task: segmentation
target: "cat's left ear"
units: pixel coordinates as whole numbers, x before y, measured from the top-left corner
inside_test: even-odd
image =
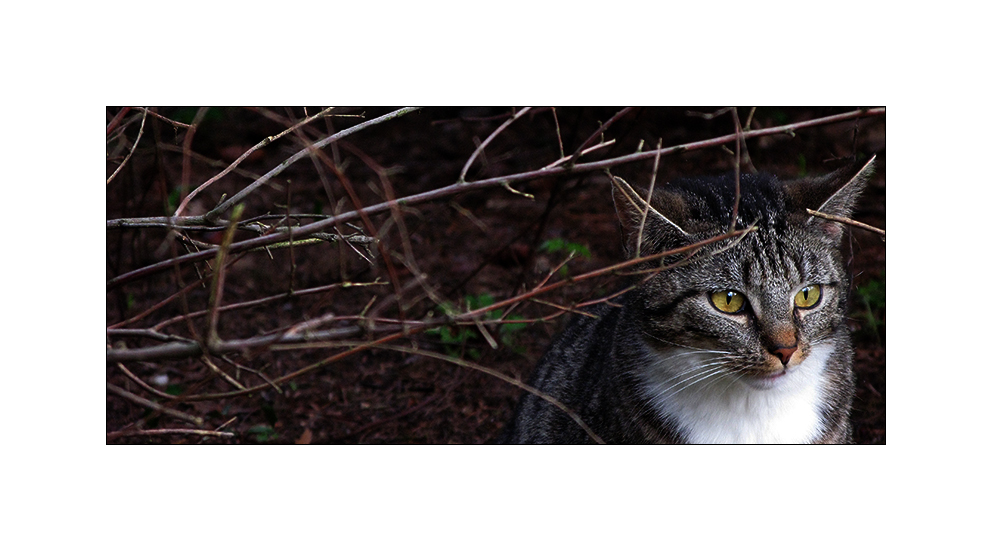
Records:
[[[807,216],[806,221],[808,226],[815,227],[826,234],[835,242],[840,242],[844,229],[843,224],[825,218],[808,214],[807,208],[833,217],[850,218],[860,195],[864,190],[874,170],[875,155],[863,166],[851,165],[820,178],[795,181],[786,184],[787,192],[793,198],[795,206],[803,211],[801,215]]]
[[[656,253],[668,248],[676,247],[690,243],[690,236],[672,218],[685,215],[686,208],[682,197],[663,190],[654,190],[653,196],[647,201],[629,184],[619,177],[612,176],[612,194],[616,210],[625,235],[625,249],[630,259],[648,253]],[[660,212],[660,208],[666,210],[669,217]]]

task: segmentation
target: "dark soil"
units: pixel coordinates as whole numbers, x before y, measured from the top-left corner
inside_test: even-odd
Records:
[[[561,245],[581,252],[565,268],[571,277],[624,260],[607,176],[601,171],[521,181],[509,189],[497,186],[402,207],[401,225],[387,212],[339,226],[340,234],[380,234],[380,248],[324,243],[245,253],[224,270],[223,306],[272,297],[270,301],[221,312],[216,332],[224,340],[247,339],[285,330],[304,321],[333,315],[319,330],[360,328],[346,340],[281,350],[257,347],[206,358],[152,359],[107,363],[107,443],[487,443],[496,440],[511,417],[521,390],[491,375],[437,358],[374,347],[350,354],[275,385],[269,382],[347,350],[353,344],[387,337],[392,321],[417,321],[509,298],[533,288],[567,256]],[[342,177],[363,206],[453,185],[476,146],[509,118],[511,108],[429,108],[360,131],[323,150],[340,175],[320,160],[302,159],[246,199],[243,220],[265,214],[334,214],[355,209]],[[207,112],[183,155],[187,130],[150,116],[133,155],[107,188],[107,219],[171,215],[180,198],[216,174],[250,147],[307,116],[303,109],[213,109]],[[743,171],[753,167],[785,177],[828,172],[853,159],[877,155],[877,172],[854,218],[885,229],[885,117],[874,116],[748,140]],[[209,316],[183,316],[209,307],[213,257],[207,262],[189,263],[107,288],[108,347],[139,349],[163,344],[148,335],[127,335],[119,329],[147,329],[202,341],[208,336]],[[850,324],[856,339],[858,390],[853,414],[857,443],[885,443],[885,242],[877,235],[857,228],[849,233],[854,283]],[[488,326],[495,349],[475,326],[446,327],[397,339],[389,344],[462,358],[524,382],[568,315],[518,326]],[[711,108],[638,108],[617,119],[604,135],[615,143],[581,160],[609,159],[661,144],[672,146],[734,133],[730,114],[706,118],[693,113],[713,113]],[[561,154],[553,111],[535,108],[502,131],[468,169],[467,182],[534,170],[556,161]],[[314,141],[392,110],[373,108],[340,110],[350,116],[318,120],[256,152],[238,167],[191,202],[187,214],[203,214],[303,148],[302,139]],[[169,239],[165,228],[107,228],[107,279],[193,251],[195,246]],[[659,183],[681,176],[722,173],[734,169],[734,144],[663,157],[658,173]],[[555,111],[565,154],[574,152],[617,108],[560,108]],[[107,177],[122,163],[137,135],[142,112],[131,109],[108,134]],[[750,128],[766,128],[846,112],[853,108],[758,108]],[[539,297],[542,301],[567,306],[604,296],[619,282],[601,277],[576,283]],[[610,172],[632,183],[648,185],[652,160],[614,166]],[[562,312],[546,303],[522,302],[512,312],[528,320]],[[122,395],[118,388],[204,422],[202,426]],[[157,112],[171,119],[190,123],[197,109],[160,108]],[[233,436],[150,433],[162,429],[219,429]],[[342,282],[375,283],[292,296],[286,293]],[[223,230],[186,231],[186,235],[201,242],[221,243]],[[238,391],[231,379],[246,387],[267,385],[253,393],[197,400],[198,396]],[[122,109],[107,108],[108,125]],[[235,241],[257,236],[239,229]],[[155,391],[137,384],[124,369]]]

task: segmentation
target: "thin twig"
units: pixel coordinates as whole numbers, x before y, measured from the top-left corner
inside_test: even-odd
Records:
[[[184,420],[199,426],[203,426],[203,419],[199,417],[189,415],[180,411],[160,405],[154,402],[129,392],[115,385],[108,382],[107,389],[120,396],[135,403],[161,413],[167,415]]]
[[[879,234],[885,238],[885,230],[880,229],[864,223],[848,218],[824,213],[810,209],[806,209],[808,214],[829,220],[846,224]]]
[[[142,136],[144,125],[148,114],[147,110],[143,112],[141,123],[138,134],[129,152],[123,161],[106,181],[107,186],[113,180],[126,164],[134,152]]]
[[[177,434],[194,435],[208,437],[223,437],[230,438],[235,437],[235,433],[207,430],[172,428],[164,429],[136,430],[126,430],[111,432],[106,435],[107,440],[111,440],[123,437],[138,436],[152,436]]]
[[[201,358],[206,365],[216,374],[220,376],[237,389],[243,390],[247,388],[246,387],[222,370],[211,361],[209,357],[205,356]]]
[[[560,127],[555,107],[551,107],[551,110],[555,124],[556,132],[557,139],[560,152],[560,159],[564,159],[565,157],[563,144],[562,140]]]
[[[191,161],[192,143],[198,126],[206,116],[210,108],[208,107],[199,107],[187,131],[183,141],[183,154],[181,166],[181,176],[180,189],[183,194],[187,194],[189,190],[189,182],[191,170]]]
[[[741,194],[740,181],[741,150],[744,139],[742,138],[743,132],[737,112],[737,107],[730,107],[735,127],[736,140],[735,141],[735,162],[734,166],[735,182],[735,195],[732,213],[729,227],[729,231],[735,231]]]
[[[364,213],[370,215],[391,209],[393,205],[413,205],[464,192],[518,182],[564,174],[578,174],[606,169],[618,165],[651,159],[658,155],[669,155],[718,146],[738,139],[738,133],[683,145],[636,153],[605,160],[575,165],[570,168],[560,167],[546,170],[542,169],[470,182],[460,182],[440,188],[363,208]],[[861,117],[885,115],[885,108],[859,109],[859,110],[787,125],[745,132],[741,137],[748,138],[779,134],[819,125],[834,123]],[[210,258],[214,252],[205,251],[184,255],[140,268],[113,278],[107,282],[107,289],[112,289],[123,284],[167,269],[175,265]],[[359,217],[359,212],[353,211],[301,226],[293,230],[293,238],[298,239]],[[281,235],[255,238],[232,244],[232,252],[262,247],[284,240]],[[203,222],[203,217],[187,217],[199,223]]]
[[[174,213],[173,217],[179,217],[191,200],[208,187],[232,171],[254,152],[268,145],[300,127],[328,114],[335,107],[330,107],[310,117],[308,117],[276,135],[267,137],[254,146],[249,149],[222,171],[201,185],[186,196]]]
[[[129,111],[133,108],[130,107],[124,107],[116,114],[108,125],[106,131],[108,137],[117,127],[124,118]]]
[[[154,117],[162,120],[166,122],[175,127],[185,128],[189,129],[192,125],[187,124],[171,119],[160,114],[152,110],[145,108],[141,107],[137,107],[136,109],[147,112],[150,115]]]
[[[585,148],[594,142],[598,138],[615,122],[631,111],[634,107],[625,107],[604,123],[576,149],[574,153],[570,156],[571,160],[570,164],[574,164],[585,151]]]
[[[574,283],[594,278],[611,275],[645,274],[645,279],[658,272],[680,266],[683,262],[653,268],[635,272],[623,272],[629,268],[658,261],[667,256],[694,252],[707,245],[747,234],[752,229],[747,228],[735,232],[713,237],[696,243],[644,257],[632,259],[543,286],[490,305],[429,323],[418,324],[404,323],[398,331],[331,356],[274,379],[272,383],[282,383],[321,368],[368,349],[403,338],[407,338],[436,326],[478,319],[488,312],[509,307],[518,303]],[[289,340],[281,333],[255,338],[219,342],[211,345],[211,352],[215,354],[252,348],[268,347],[274,350],[312,346],[319,340],[353,337],[362,331],[358,326],[328,331],[317,335]],[[199,343],[171,343],[137,350],[108,350],[107,362],[134,360],[147,360],[173,358],[185,358],[202,354]],[[234,397],[262,390],[266,385],[259,385],[246,390],[181,397],[184,401],[207,400]]]
[[[226,269],[225,259],[228,253],[237,226],[237,222],[243,211],[243,204],[238,204],[233,211],[231,224],[223,238],[221,247],[217,250],[215,263],[216,267],[213,276],[209,305],[210,315],[207,342],[211,344],[221,341],[216,331],[219,319],[219,308],[222,302]]]
[[[138,385],[145,391],[163,399],[171,400],[175,400],[176,397],[160,391],[152,387],[139,378],[124,366],[122,363],[118,362],[117,367],[130,379]]]
[[[646,208],[643,210],[641,219],[639,224],[635,252],[635,257],[639,257],[640,255],[644,229],[649,211],[648,206],[651,206],[661,155],[656,155],[654,162],[649,187],[645,201]],[[657,150],[661,150],[662,139],[658,140]]]
[[[321,149],[328,145],[345,137],[370,127],[395,118],[403,116],[421,108],[418,107],[407,107],[392,112],[377,118],[361,123],[318,141],[308,147],[301,150],[237,193],[232,196],[205,215],[206,220],[213,220],[236,204],[242,201],[245,197],[301,159],[309,155],[311,148]]]
[[[465,182],[465,177],[474,160],[482,151],[495,137],[512,123],[529,111],[532,107],[525,107],[502,124],[495,130],[475,149],[462,169],[457,182]]]
[[[605,148],[613,145],[616,141],[613,139],[599,143],[584,150],[580,153],[580,156],[585,155],[599,149]],[[563,157],[544,167],[542,170],[546,170],[563,165],[569,162],[573,159],[572,155]]]

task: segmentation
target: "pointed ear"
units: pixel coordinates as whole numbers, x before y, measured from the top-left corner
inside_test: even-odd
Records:
[[[625,181],[618,177],[612,177],[612,192],[615,208],[623,229],[627,254],[631,258],[661,251],[660,247],[675,244],[689,243],[690,237],[682,228],[661,213],[653,204],[657,205],[660,199],[675,213],[685,210],[684,202],[680,196],[655,190],[652,197],[647,200]]]
[[[820,178],[793,181],[786,184],[787,194],[792,197],[794,206],[801,211],[801,216],[806,216],[806,224],[830,237],[836,243],[840,243],[844,230],[844,224],[808,214],[806,210],[809,209],[835,217],[850,218],[854,210],[857,200],[865,188],[874,170],[875,155],[863,166],[853,164]]]

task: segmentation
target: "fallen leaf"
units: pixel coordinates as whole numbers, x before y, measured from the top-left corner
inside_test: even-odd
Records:
[[[309,428],[305,428],[304,432],[302,434],[295,442],[295,444],[311,444],[312,438],[313,436],[311,431]]]

